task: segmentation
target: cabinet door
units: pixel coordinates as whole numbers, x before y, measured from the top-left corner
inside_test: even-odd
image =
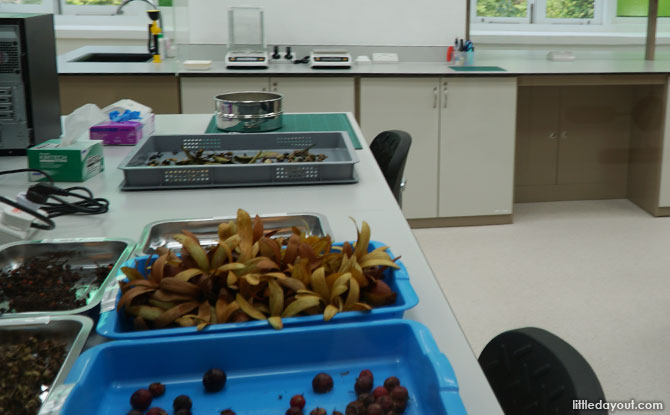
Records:
[[[338,78],[311,77],[287,78],[271,78],[271,90],[283,94],[282,108],[286,112],[354,112],[355,108],[354,87],[354,77]]]
[[[625,197],[628,171],[628,153],[630,134],[630,121],[632,94],[632,86],[563,86],[561,90],[561,128],[559,148],[559,161],[557,183],[561,185],[575,185],[596,186],[612,196]]]
[[[514,154],[517,90],[516,78],[462,78],[443,80],[442,108],[440,136],[439,216],[446,217],[511,214],[513,198]]]
[[[402,196],[402,210],[407,218],[426,218],[437,217],[438,131],[439,120],[438,97],[439,78],[363,78],[360,82],[360,109],[361,127],[367,141],[371,142],[377,134],[383,131],[396,129],[408,132],[413,138],[404,174],[408,184]]]
[[[214,113],[214,103],[213,98],[217,95],[230,92],[243,91],[267,91],[269,86],[269,77],[200,77],[196,78],[186,77],[181,77],[181,93],[182,113]]]
[[[558,149],[559,123],[560,87],[552,86],[528,86],[518,88],[517,125],[515,162],[515,187],[543,185],[552,185],[556,184],[557,153]]]

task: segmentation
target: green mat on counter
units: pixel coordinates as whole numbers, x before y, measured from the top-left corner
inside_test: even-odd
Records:
[[[319,131],[346,131],[350,138],[355,149],[362,149],[360,142],[349,121],[346,113],[331,113],[327,114],[283,114],[283,127],[271,132],[296,132]],[[212,117],[205,133],[225,133],[217,128],[216,123],[215,116]]]
[[[505,72],[506,70],[500,67],[496,66],[450,66],[451,70],[462,72],[476,72],[480,71],[484,72],[488,71],[493,72],[501,72],[499,71]]]

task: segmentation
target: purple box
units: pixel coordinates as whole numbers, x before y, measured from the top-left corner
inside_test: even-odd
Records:
[[[142,137],[142,132],[143,126],[142,122],[136,121],[114,122],[108,121],[94,126],[90,128],[90,140],[102,140],[104,145],[134,145],[138,143]]]

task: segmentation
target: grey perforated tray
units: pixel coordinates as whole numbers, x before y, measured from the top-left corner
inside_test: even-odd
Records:
[[[118,166],[124,173],[124,180],[121,185],[121,190],[133,190],[224,187],[354,183],[358,181],[354,172],[354,164],[359,161],[347,132],[309,132],[291,133],[236,134],[164,135],[154,135],[139,143],[136,149]],[[309,151],[313,154],[323,154],[328,157],[322,162],[269,163],[210,165],[146,166],[149,158],[159,156],[156,160],[161,161],[182,153],[182,149],[193,151],[204,150],[205,154],[209,152],[231,152],[237,155],[253,156],[260,150],[284,153],[311,147]]]

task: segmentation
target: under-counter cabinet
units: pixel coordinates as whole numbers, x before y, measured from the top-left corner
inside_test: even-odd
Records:
[[[213,97],[220,94],[239,91],[271,91],[280,93],[284,95],[282,106],[284,112],[355,112],[355,93],[353,77],[332,78],[320,77],[230,77],[181,77],[181,100],[183,113],[208,113],[214,111]]]
[[[562,86],[520,86],[519,91],[515,179],[515,201],[520,202],[533,202],[557,200],[566,200],[626,198],[627,190],[629,149],[631,134],[632,85],[566,85]]]
[[[93,103],[102,108],[119,100],[128,98],[151,107],[156,114],[175,114],[180,113],[179,91],[179,80],[174,74],[156,75],[106,75],[100,74],[96,75],[59,75],[60,101],[61,114],[68,114],[77,108],[88,103]]]
[[[511,221],[513,188],[516,95],[517,91],[516,78],[511,77],[473,78],[363,78],[360,82],[360,124],[368,141],[381,131],[395,129],[407,131],[413,139],[405,171],[407,186],[403,196],[403,211],[413,226],[431,226],[488,223],[505,223]]]

